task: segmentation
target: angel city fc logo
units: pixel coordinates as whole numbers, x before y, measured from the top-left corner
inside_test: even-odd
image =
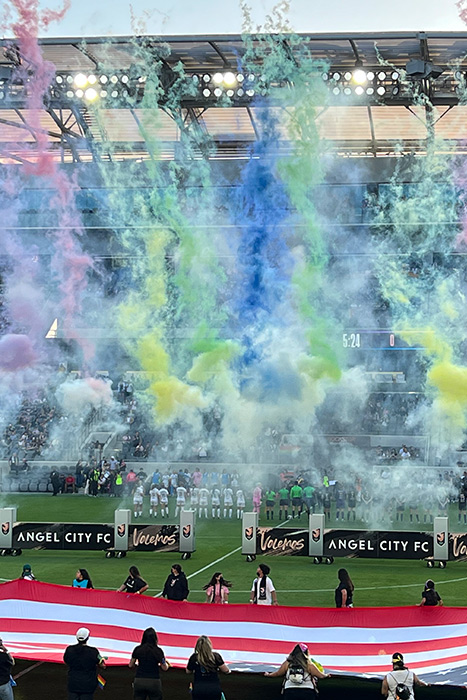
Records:
[[[312,530],[312,540],[315,542],[319,542],[321,534],[321,528],[316,528]]]
[[[440,547],[441,546],[445,544],[446,536],[445,532],[440,532],[442,533],[437,533],[437,543]]]
[[[10,522],[6,522],[2,523],[2,534],[6,536],[7,535],[9,534],[10,530]]]
[[[189,524],[184,526],[183,527],[183,535],[185,538],[189,538],[191,533],[191,525]]]
[[[117,527],[117,533],[119,537],[124,537],[126,532],[126,525],[124,524],[119,524]]]
[[[251,540],[253,537],[253,527],[247,527],[249,528],[245,528],[245,537],[247,540]]]

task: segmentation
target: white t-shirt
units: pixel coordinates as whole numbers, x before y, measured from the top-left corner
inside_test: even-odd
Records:
[[[386,680],[388,684],[388,700],[396,700],[396,694],[395,690],[398,684],[402,683],[408,687],[410,691],[410,700],[414,700],[414,692],[413,688],[414,682],[414,673],[408,669],[400,669],[391,672],[386,675]]]
[[[166,504],[168,503],[168,490],[165,488],[161,488],[163,489],[159,489],[159,499],[161,503]]]
[[[240,507],[245,507],[245,496],[243,490],[239,489],[236,493],[236,498],[237,506]]]
[[[256,578],[254,579],[251,591],[255,594],[256,599],[256,604],[261,605],[272,605],[272,592],[276,590],[272,581],[268,576],[266,579],[266,585],[265,589],[260,589],[259,584],[260,579]],[[260,598],[261,592],[263,590],[266,598]]]
[[[133,498],[133,502],[136,504],[140,504],[143,502],[144,488],[142,485],[136,487]]]
[[[223,492],[224,504],[227,505],[232,505],[233,501],[233,491],[230,487],[226,487]]]
[[[199,488],[195,487],[191,489],[191,504],[194,505],[198,505],[199,499]]]
[[[220,504],[220,490],[215,488],[212,492],[211,501],[212,505],[215,506],[219,506]]]
[[[181,505],[185,503],[187,490],[185,487],[177,487],[176,491],[177,499],[177,504]]]
[[[208,505],[209,497],[209,490],[205,488],[201,488],[199,491],[199,502],[200,506],[206,506]]]
[[[154,505],[154,504],[157,505],[158,503],[159,497],[159,493],[157,488],[154,487],[150,489],[150,503]]]

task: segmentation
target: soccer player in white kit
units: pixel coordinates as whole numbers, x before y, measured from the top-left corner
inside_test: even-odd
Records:
[[[181,485],[176,488],[176,504],[175,517],[177,517],[180,511],[184,508],[186,500],[187,489]]]
[[[194,486],[191,490],[190,498],[191,508],[195,510],[195,512],[199,504],[199,488]]]
[[[228,517],[232,519],[233,497],[233,491],[231,487],[226,487],[223,491],[223,506],[224,504],[223,514],[224,520],[227,516],[227,509],[228,511]]]
[[[220,506],[221,502],[220,500],[221,494],[220,489],[214,488],[211,493],[212,518],[216,518],[214,517],[220,518]]]
[[[243,511],[245,507],[245,498],[244,493],[242,489],[238,489],[236,492],[237,517],[237,518],[241,520],[243,513]]]
[[[204,514],[206,519],[208,516],[208,510],[207,512],[209,501],[209,497],[210,493],[208,488],[203,487],[199,489],[199,517],[201,517],[204,508]]]
[[[164,519],[165,516],[169,517],[168,499],[169,495],[168,489],[164,486],[163,488],[159,489],[158,496],[159,494],[159,499],[161,510],[161,514]]]
[[[137,483],[134,490],[133,497],[134,517],[142,516],[143,507],[144,487],[142,483],[138,482]]]
[[[159,501],[159,494],[157,486],[153,485],[150,490],[149,494],[150,498],[150,502],[149,515],[154,515],[154,517],[157,517],[157,512]]]

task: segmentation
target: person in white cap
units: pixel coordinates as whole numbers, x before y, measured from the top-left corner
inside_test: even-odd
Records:
[[[63,659],[69,668],[68,673],[68,700],[92,700],[93,696],[98,684],[97,675],[99,668],[105,668],[105,658],[101,656],[97,648],[89,646],[87,644],[90,634],[89,629],[82,627],[77,630],[76,634],[77,644],[71,645],[66,648]]]

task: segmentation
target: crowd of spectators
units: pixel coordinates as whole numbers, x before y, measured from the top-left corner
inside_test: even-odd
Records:
[[[21,465],[24,459],[33,459],[41,454],[47,443],[53,423],[59,421],[61,416],[56,407],[50,405],[45,396],[43,395],[35,399],[23,398],[15,421],[8,424],[4,432],[2,443],[3,456],[8,458],[11,464]]]

